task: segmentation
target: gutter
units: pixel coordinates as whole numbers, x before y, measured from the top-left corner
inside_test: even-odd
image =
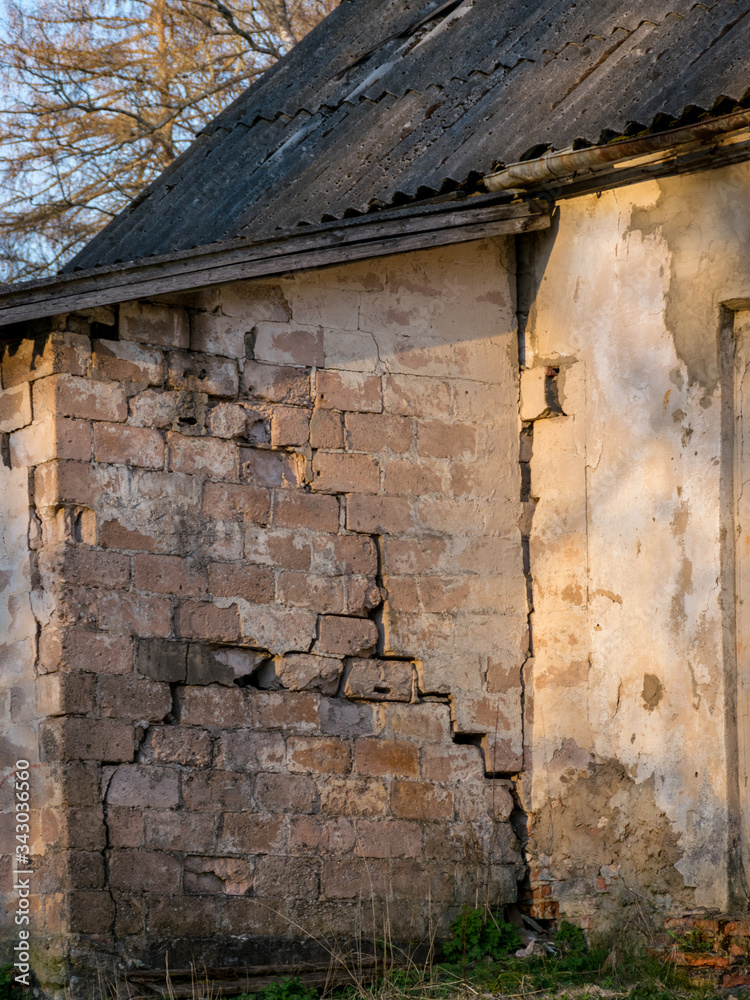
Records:
[[[126,263],[66,273],[13,285],[0,286],[0,326],[166,293],[187,291],[220,283],[263,276],[267,277],[401,252],[507,234],[516,234],[546,228],[551,224],[548,203],[532,200],[510,202],[510,195],[503,193],[481,195],[464,200],[404,208],[298,230],[284,236],[258,241],[239,239]],[[8,331],[5,337],[17,335],[16,331]]]
[[[626,162],[645,157],[677,156],[710,144],[720,143],[724,140],[735,141],[743,136],[739,133],[750,127],[750,111],[741,111],[666,131],[636,138],[617,140],[609,144],[583,148],[548,152],[536,159],[516,163],[483,178],[488,191],[497,192],[541,186],[578,179],[580,174],[601,173],[608,168],[624,166]]]

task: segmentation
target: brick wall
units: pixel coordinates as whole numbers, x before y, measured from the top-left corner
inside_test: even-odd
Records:
[[[26,330],[4,350],[2,399],[30,400],[33,423],[9,429],[6,451],[13,470],[32,470],[33,605],[38,625],[37,687],[41,769],[48,786],[43,832],[49,853],[44,890],[62,901],[66,948],[83,965],[116,952],[126,961],[181,964],[196,956],[217,965],[256,960],[309,933],[372,934],[372,912],[387,912],[394,938],[419,938],[430,921],[443,928],[462,901],[512,902],[523,863],[511,825],[511,776],[522,768],[521,671],[527,648],[527,613],[519,529],[517,371],[511,243],[491,240],[314,272],[275,282],[236,283],[168,300],[132,303],[65,317]]]

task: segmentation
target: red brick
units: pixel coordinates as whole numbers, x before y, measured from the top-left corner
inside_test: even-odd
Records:
[[[453,818],[453,801],[450,791],[430,783],[403,781],[398,780],[393,783],[391,791],[391,806],[394,816],[405,819],[424,820],[447,820]]]
[[[159,469],[163,467],[165,451],[163,438],[157,430],[110,423],[94,423],[94,455],[97,462]]]
[[[287,490],[274,491],[273,513],[274,525],[287,527],[304,528],[327,532],[337,532],[339,525],[339,504],[337,498]]]
[[[316,377],[316,406],[325,409],[344,410],[364,412],[379,412],[383,409],[380,377],[351,372],[327,371],[318,371]]]
[[[255,717],[256,727],[260,729],[272,729],[312,731],[319,727],[320,694],[310,692],[269,692],[255,693]]]
[[[69,718],[44,724],[40,738],[43,760],[92,760],[112,762],[132,760],[134,755],[134,735],[132,723],[127,723],[114,720],[93,720],[85,718]]]
[[[271,425],[271,443],[274,447],[295,446],[302,446],[308,442],[310,431],[310,411],[298,407],[278,406],[273,409]]]
[[[441,470],[427,467],[410,460],[390,460],[385,463],[385,491],[390,494],[420,496],[431,494],[441,494],[443,490],[443,476]]]
[[[240,624],[238,610],[235,603],[227,608],[220,608],[209,602],[186,602],[177,609],[175,620],[176,634],[181,637],[204,639],[219,642],[232,642],[240,638]]]
[[[139,590],[178,596],[199,596],[205,593],[206,587],[205,573],[193,565],[186,559],[176,556],[143,554],[135,556],[134,569],[134,584]]]
[[[218,478],[236,478],[237,472],[238,451],[234,443],[213,438],[196,438],[170,432],[167,435],[170,455],[169,464],[172,471],[190,474],[201,474]]]
[[[142,809],[157,808],[166,809],[176,807],[179,803],[179,771],[175,768],[168,768],[149,765],[126,765],[118,768],[110,779],[107,792],[107,802],[117,806]]]
[[[333,493],[339,492],[376,493],[380,485],[380,470],[377,460],[368,455],[317,452],[313,459],[313,488],[319,491]]]
[[[131,677],[104,677],[101,682],[101,715],[108,717],[153,722],[161,721],[170,712],[172,704],[171,693],[168,684],[155,682],[145,678]]]
[[[196,772],[183,776],[182,786],[184,805],[188,810],[207,810],[212,812],[227,811],[245,812],[252,804],[252,780],[243,774],[230,771],[220,770],[218,771]]]
[[[375,776],[393,775],[399,777],[419,777],[419,757],[417,744],[406,742],[372,738],[360,738],[355,743],[354,771]]]
[[[412,528],[412,514],[409,500],[395,497],[367,496],[349,496],[346,503],[346,525],[348,530],[372,534],[398,534]]]
[[[341,413],[332,410],[317,408],[313,412],[310,423],[310,444],[313,449],[344,449],[344,433]]]
[[[273,813],[315,813],[318,802],[317,790],[314,782],[309,777],[287,773],[262,773],[257,776],[255,786],[255,800],[258,807],[262,810]]]
[[[91,425],[85,421],[73,420],[52,416],[10,434],[10,459],[13,467],[31,467],[56,459],[88,462],[91,457]]]
[[[226,484],[207,482],[204,486],[202,511],[213,520],[228,520],[241,519],[260,524],[270,523],[271,495],[268,490],[245,485]]]
[[[368,619],[350,617],[324,616],[320,618],[319,637],[315,647],[315,652],[344,656],[352,656],[368,650],[374,650],[378,640],[377,628],[374,622]]]
[[[417,448],[419,456],[425,456],[441,458],[455,458],[475,454],[476,448],[476,428],[470,425],[449,423],[440,419],[430,421],[422,421],[418,424],[417,439]]]
[[[382,413],[347,413],[345,419],[347,448],[355,451],[378,452],[388,449],[397,453],[406,453],[410,448],[412,436],[411,420],[406,417]]]
[[[157,346],[188,349],[189,345],[189,335],[188,316],[186,310],[176,306],[139,301],[121,303],[119,307],[119,332],[121,340],[142,342]]]
[[[277,600],[286,605],[308,608],[317,612],[340,613],[345,609],[344,587],[340,578],[293,572],[282,572],[279,576],[277,592]]]
[[[239,380],[236,361],[226,358],[190,352],[171,352],[168,356],[168,380],[171,387],[175,389],[203,392],[211,396],[234,397],[238,394]]]
[[[295,453],[277,452],[253,448],[240,448],[240,462],[243,478],[260,486],[273,487],[297,487],[303,483],[305,462],[303,456]]]
[[[46,628],[40,639],[40,655],[47,670],[55,670],[63,666],[72,671],[91,671],[108,674],[122,674],[130,672],[133,666],[133,655],[132,642],[129,638],[100,632],[93,632],[78,628],[71,628],[58,633]]]
[[[15,387],[3,390],[0,394],[0,432],[9,433],[19,429],[31,423],[32,417],[30,383],[23,383]],[[44,406],[37,409],[37,418],[45,412]],[[37,381],[37,385],[42,383]]]
[[[242,598],[253,603],[269,603],[274,598],[274,572],[266,566],[226,563],[212,563],[209,567],[209,591],[214,597]]]
[[[156,809],[145,812],[145,844],[150,848],[173,851],[209,852],[215,848],[217,836],[216,831],[218,820],[216,815],[183,810],[179,811]]]
[[[69,332],[51,331],[46,338],[25,339],[19,343],[14,343],[5,347],[2,361],[2,382],[5,389],[57,373],[68,373],[74,375],[84,375],[91,355],[89,336]]]
[[[350,769],[350,755],[348,745],[340,740],[331,738],[309,737],[291,737],[288,742],[287,749],[290,771],[297,771],[336,774],[346,774]]]
[[[245,394],[272,403],[285,403],[302,406],[309,405],[311,401],[310,373],[299,368],[282,366],[246,361],[243,372],[242,385]]]
[[[296,328],[286,323],[262,322],[256,325],[254,355],[257,361],[304,366],[322,366],[324,358],[323,335],[321,328]]]
[[[223,854],[262,854],[283,849],[283,830],[281,818],[266,816],[257,816],[244,812],[224,814],[223,819],[222,831],[219,838],[218,850]]]
[[[171,891],[178,892],[180,888],[181,874],[181,863],[170,855],[162,852],[143,850],[117,850],[110,853],[110,883],[113,889],[140,892],[147,886],[150,892]]]
[[[34,411],[37,415],[46,413],[97,421],[103,420],[119,422],[126,421],[128,414],[127,402],[123,387],[119,384],[94,381],[65,374],[51,376],[36,382],[33,389]]]
[[[216,685],[210,685],[203,687],[188,686],[178,691],[179,717],[182,725],[215,726],[230,728],[251,725],[251,701],[248,689],[236,687],[232,688]]]
[[[376,819],[361,819],[357,826],[357,840],[355,851],[360,857],[382,858],[397,857],[410,857],[415,858],[421,855],[422,841],[421,826],[417,823],[400,820],[374,818]]]
[[[162,384],[164,377],[164,355],[160,349],[126,341],[98,340],[93,343],[92,365],[99,376],[120,382],[131,382],[149,385]]]

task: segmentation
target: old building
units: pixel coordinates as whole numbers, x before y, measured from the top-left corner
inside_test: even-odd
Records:
[[[621,927],[635,898],[651,917],[746,904],[748,729],[748,459],[750,332],[750,10],[742,0],[504,1],[343,0],[339,9],[210,126],[192,147],[55,278],[2,289],[2,444],[3,767],[31,762],[32,966],[49,991],[92,970],[200,962],[228,965],[315,953],[314,935],[368,934],[386,911],[394,938],[413,940],[446,926],[462,902],[521,903],[539,918],[565,916],[589,928]],[[3,940],[14,946],[16,897],[9,891]],[[2,843],[8,888],[14,864],[12,821]],[[2,787],[8,817],[14,810],[10,778]]]

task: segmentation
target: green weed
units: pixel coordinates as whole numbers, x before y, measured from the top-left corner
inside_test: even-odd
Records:
[[[486,909],[469,907],[465,905],[459,915],[450,925],[452,937],[443,947],[445,957],[449,963],[473,963],[487,959],[496,960],[517,950],[523,943],[516,927]]]

